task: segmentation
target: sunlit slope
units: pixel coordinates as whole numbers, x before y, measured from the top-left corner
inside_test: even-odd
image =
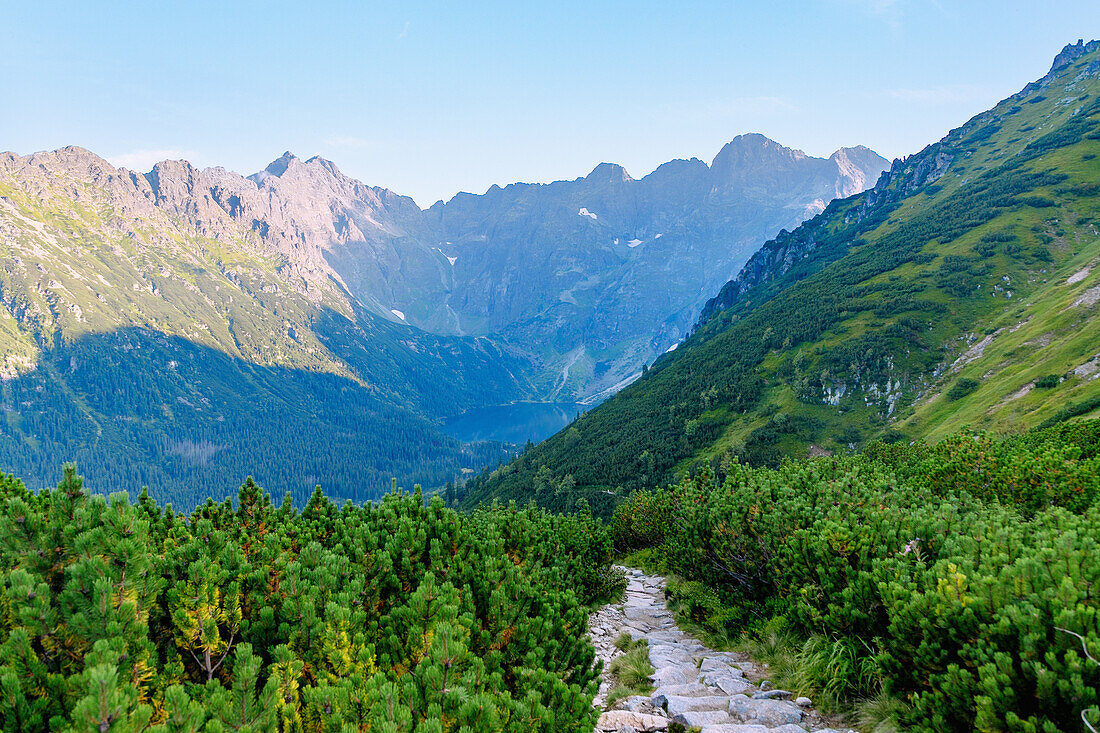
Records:
[[[1097,295],[1100,287],[1100,236],[1097,229],[1100,175],[1100,43],[1066,48],[1048,75],[907,160],[897,162],[873,190],[832,204],[812,221],[767,243],[707,307],[700,329],[676,351],[658,360],[643,379],[515,462],[471,485],[468,502],[494,497],[553,496],[563,507],[583,495],[606,506],[624,491],[669,479],[676,471],[707,460],[717,465],[733,458],[761,465],[817,451],[852,450],[875,438],[905,440],[936,437],[963,424],[1005,432],[1086,412],[1100,393],[1095,360],[1100,350]]]
[[[304,497],[321,481],[336,496],[370,499],[389,487],[391,475],[406,484],[444,482],[497,455],[475,456],[439,431],[433,420],[496,399],[511,399],[525,394],[515,359],[486,339],[437,336],[372,315],[337,282],[306,278],[279,253],[264,246],[255,232],[223,217],[179,216],[156,206],[145,177],[116,169],[83,149],[71,148],[22,158],[0,155],[0,471],[20,473],[36,487],[55,483],[61,461],[76,459],[102,490],[138,490],[146,483],[160,499],[184,503],[214,484],[234,485],[252,471],[278,495],[288,489]]]

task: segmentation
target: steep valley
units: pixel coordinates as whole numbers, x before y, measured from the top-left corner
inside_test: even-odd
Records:
[[[166,160],[144,175],[117,168],[80,147],[0,159],[0,385],[2,466],[36,486],[51,485],[63,460],[75,460],[102,490],[149,488],[158,499],[191,505],[212,485],[231,486],[250,472],[272,490],[305,499],[319,482],[335,497],[362,500],[379,496],[391,481],[439,486],[511,456],[503,444],[543,438],[577,414],[576,402],[596,403],[636,377],[640,368],[681,338],[709,294],[744,260],[760,237],[795,223],[833,197],[864,188],[883,170],[885,161],[864,148],[843,149],[828,159],[813,158],[753,134],[732,141],[711,164],[675,160],[636,182],[620,167],[603,164],[585,178],[546,185],[517,184],[421,209],[409,198],[347,178],[330,161],[284,155],[253,176]],[[479,420],[505,421],[497,429],[466,429]],[[524,406],[546,402],[574,404],[568,411]]]
[[[766,243],[704,309],[692,337],[661,359],[637,382],[512,463],[471,483],[466,501],[540,496],[563,508],[582,496],[606,512],[629,491],[658,484],[708,465],[720,473],[734,461],[775,467],[782,459],[851,452],[877,439],[900,441],[936,439],[962,427],[1006,433],[1094,414],[1100,405],[1096,328],[1100,195],[1100,42],[1067,46],[1045,76],[912,157],[895,162],[872,190],[831,203],[822,214]]]

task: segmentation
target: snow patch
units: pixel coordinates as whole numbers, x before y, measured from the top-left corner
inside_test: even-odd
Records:
[[[581,207],[578,212],[578,215],[591,218],[593,220],[597,220],[597,214],[590,212],[587,208]]]
[[[659,233],[655,235],[654,239],[658,239],[662,237],[663,235],[663,233]]]
[[[404,321],[406,318],[404,312],[396,309],[391,309],[391,313],[399,318]]]
[[[458,256],[454,257],[449,256],[439,248],[436,248],[436,251],[440,252],[449,262],[453,268]]]
[[[677,348],[679,344],[678,343],[674,343],[663,353],[669,353],[673,351]]]
[[[642,244],[642,240],[636,238],[627,243],[628,247],[634,248]]]

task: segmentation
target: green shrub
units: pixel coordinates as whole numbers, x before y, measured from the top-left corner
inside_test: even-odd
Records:
[[[3,730],[145,730],[168,715],[167,730],[423,731],[515,729],[506,722],[522,720],[524,731],[592,730],[596,716],[590,704],[600,682],[593,648],[584,634],[590,588],[610,555],[610,538],[603,526],[584,514],[561,518],[534,508],[498,507],[458,515],[437,496],[426,503],[420,494],[392,493],[374,505],[335,504],[317,490],[300,513],[287,502],[277,508],[250,478],[239,491],[236,504],[208,502],[187,516],[159,507],[145,494],[133,505],[125,494],[90,495],[70,465],[59,488],[35,494],[0,474],[0,719]]]
[[[1060,384],[1061,378],[1059,375],[1046,375],[1035,379],[1034,384],[1035,388],[1047,389],[1056,387]]]
[[[617,506],[613,512],[610,522],[610,533],[616,550],[621,553],[660,545],[664,540],[667,525],[672,515],[671,494],[663,490],[640,490],[632,493],[627,500]]]
[[[946,398],[950,401],[956,401],[974,392],[980,385],[976,380],[965,378],[961,378],[950,388],[946,394]]]
[[[1094,650],[1100,642],[1100,420],[1058,426],[999,441],[983,434],[959,433],[933,446],[876,444],[860,455],[785,463],[778,469],[753,469],[734,463],[720,486],[705,473],[683,482],[673,490],[673,514],[662,550],[667,565],[687,580],[668,591],[678,610],[703,628],[769,628],[759,617],[780,613],[793,632],[809,640],[798,654],[791,671],[826,702],[854,702],[862,698],[907,702],[890,708],[899,727],[922,731],[963,730],[1078,730],[1080,712],[1100,703],[1100,667],[1086,664],[1078,640],[1057,630],[1062,627],[1083,635]]]

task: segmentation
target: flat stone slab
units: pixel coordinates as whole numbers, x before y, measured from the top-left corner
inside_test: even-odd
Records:
[[[740,695],[729,697],[729,715],[737,721],[762,724],[772,728],[787,724],[797,724],[801,722],[804,713],[803,709],[791,702],[781,700],[753,699]]]
[[[728,716],[729,704],[729,698],[724,695],[696,696],[665,696],[659,706],[665,708],[672,717],[682,712],[691,711],[704,711],[717,710]]]
[[[667,666],[656,670],[650,677],[657,687],[669,685],[687,684],[691,681],[686,674],[681,668],[673,666]]]
[[[725,694],[730,696],[748,693],[757,689],[755,686],[743,678],[739,677],[726,676],[713,679],[710,677],[704,677],[702,681],[708,685],[712,685],[718,688]]]
[[[701,728],[711,725],[731,722],[731,718],[724,711],[716,710],[697,710],[695,711],[685,711],[677,714],[671,719],[676,723],[686,728],[698,727]]]
[[[702,733],[806,733],[806,729],[800,725],[781,725],[777,727],[770,727],[753,723],[716,723],[701,726]],[[822,733],[820,730],[815,733]]]
[[[601,731],[617,731],[621,728],[629,726],[638,731],[656,731],[667,730],[669,723],[669,719],[655,715],[651,715],[623,710],[615,710],[601,714],[597,723],[596,730]]]
[[[714,687],[696,682],[685,683],[687,684],[664,685],[655,689],[651,695],[651,698],[662,696],[685,696],[689,697],[708,696],[714,696],[723,694],[720,690]]]

